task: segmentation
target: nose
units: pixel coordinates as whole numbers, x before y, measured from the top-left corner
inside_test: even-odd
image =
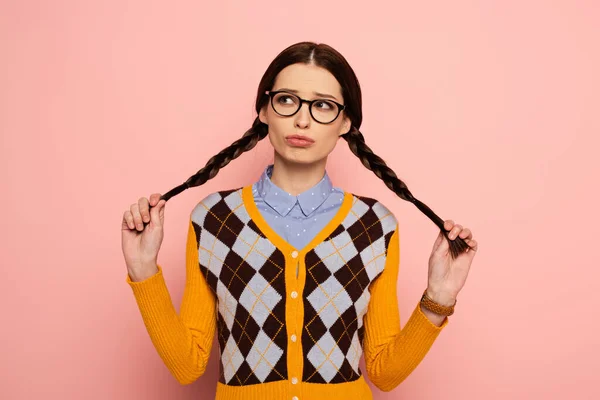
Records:
[[[303,103],[300,108],[300,110],[296,113],[295,118],[295,126],[299,128],[305,128],[309,126],[310,122],[310,115],[309,104],[305,103]]]

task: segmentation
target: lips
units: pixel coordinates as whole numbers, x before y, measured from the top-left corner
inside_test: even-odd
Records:
[[[299,135],[290,135],[285,138],[286,142],[291,146],[294,147],[307,147],[311,146],[314,142],[314,140],[305,136]]]
[[[304,141],[308,143],[314,143],[314,140],[306,136],[300,135],[290,135],[286,137],[286,140],[295,139],[299,141]]]

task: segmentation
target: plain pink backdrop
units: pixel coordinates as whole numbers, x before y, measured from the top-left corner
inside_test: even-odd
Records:
[[[258,83],[269,62],[287,46],[305,39],[330,44],[346,57],[358,75],[363,91],[364,133],[368,144],[395,170],[412,192],[442,217],[471,228],[480,248],[451,320],[421,364],[397,389],[386,394],[373,387],[375,399],[600,399],[597,381],[600,369],[598,232],[600,120],[600,7],[596,1],[455,1],[451,2],[365,1],[220,1],[1,1],[0,12],[1,252],[0,399],[213,399],[218,369],[218,344],[214,343],[208,372],[191,386],[180,386],[168,371],[152,346],[128,284],[120,241],[121,214],[140,197],[169,190],[199,170],[210,157],[240,137],[255,117],[253,107]],[[401,233],[401,262],[398,286],[401,321],[403,327],[426,285],[428,259],[438,228],[411,204],[400,199],[358,161],[342,139],[328,162],[328,171],[336,187],[378,198],[399,217]],[[159,257],[175,306],[179,310],[185,277],[184,252],[189,214],[194,205],[211,191],[242,186],[256,180],[273,155],[266,139],[252,151],[239,157],[205,185],[184,192],[167,203],[165,237]]]

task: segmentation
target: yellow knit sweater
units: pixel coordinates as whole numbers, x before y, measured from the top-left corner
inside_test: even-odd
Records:
[[[186,280],[179,314],[175,309],[164,279],[162,266],[158,265],[158,273],[142,281],[133,282],[127,274],[126,281],[131,287],[149,335],[158,353],[173,376],[182,384],[190,384],[204,374],[218,323],[218,298],[199,267],[199,246],[198,229],[193,213],[189,224],[186,253]],[[418,304],[401,330],[397,296],[397,282],[399,266],[399,236],[397,224],[389,241],[383,272],[370,284],[370,299],[364,319],[364,339],[363,348],[367,374],[372,383],[382,391],[390,391],[399,385],[420,363],[441,331],[448,323],[447,317],[441,326],[434,325],[425,315]],[[244,385],[228,385],[220,380],[217,384],[216,400],[252,400],[275,399],[303,400],[372,399],[372,393],[363,376],[351,381],[338,383],[315,383],[302,381],[303,362],[302,341],[292,335],[287,352],[287,379]],[[352,211],[357,197],[347,192],[340,211],[306,248],[298,252],[272,230],[261,216],[252,199],[251,187],[247,186],[235,192],[225,192],[230,196],[239,193],[241,204],[247,215],[285,257],[286,282],[291,282],[298,273],[296,267],[300,268],[298,287],[286,286],[286,298],[294,297],[293,288],[300,294],[307,278],[304,257],[308,251],[323,241]],[[292,313],[288,310],[285,318],[288,328],[303,326],[304,307],[300,301]],[[194,211],[210,210],[203,200]]]

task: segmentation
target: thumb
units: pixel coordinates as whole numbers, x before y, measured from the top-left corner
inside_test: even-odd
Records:
[[[437,249],[436,250],[442,254],[445,254],[449,249],[449,239],[447,239],[444,233],[445,232],[440,231],[440,234],[439,239],[440,243]]]
[[[162,227],[164,220],[164,212],[166,201],[164,200],[160,200],[157,205],[151,208],[150,210],[151,222],[157,226]]]
[[[436,251],[438,247],[439,247],[442,242],[443,238],[443,234],[441,230],[440,231],[433,246],[433,251]]]

